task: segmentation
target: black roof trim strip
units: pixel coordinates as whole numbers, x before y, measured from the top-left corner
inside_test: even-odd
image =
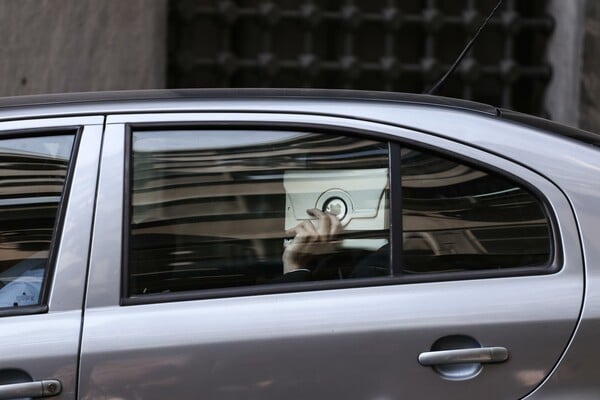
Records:
[[[499,116],[504,119],[523,124],[532,127],[540,129],[552,134],[553,133],[579,141],[593,146],[600,147],[600,134],[593,133],[558,123],[553,121],[505,109],[499,109]]]

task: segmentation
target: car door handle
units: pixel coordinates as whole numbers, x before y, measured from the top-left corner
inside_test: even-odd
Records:
[[[496,363],[506,361],[508,358],[508,350],[503,347],[484,347],[480,348],[474,348],[436,351],[424,352],[418,355],[418,359],[419,363],[424,366],[429,366],[455,364],[464,363]]]
[[[0,400],[6,400],[20,398],[38,398],[49,397],[57,395],[62,392],[62,383],[58,380],[43,380],[39,381],[7,384],[0,385]]]

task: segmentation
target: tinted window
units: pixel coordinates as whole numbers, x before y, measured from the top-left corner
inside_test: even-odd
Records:
[[[0,307],[8,307],[40,304],[40,295],[43,281],[47,274],[49,258],[56,226],[57,215],[63,191],[74,138],[73,134],[60,136],[6,139],[0,140]]]
[[[402,191],[404,236],[403,271],[407,273],[427,273],[537,266],[549,263],[551,252],[551,237],[549,224],[543,207],[537,199],[523,186],[501,176],[458,162],[437,155],[405,148],[402,152]]]
[[[389,275],[388,238],[388,144],[360,138],[301,132],[259,131],[141,131],[132,133],[128,291],[129,295],[321,280],[334,280]]]

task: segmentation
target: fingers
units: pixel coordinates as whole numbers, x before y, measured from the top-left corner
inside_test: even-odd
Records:
[[[314,208],[306,211],[311,216],[318,218],[318,230],[311,221],[307,220],[300,223],[293,228],[286,230],[286,234],[290,236],[294,236],[294,241],[299,244],[302,243],[308,243],[320,241],[323,242],[331,241],[344,230],[339,219],[332,214],[324,212],[318,209]]]
[[[300,245],[308,242],[309,237],[310,237],[307,231],[303,228],[302,224],[299,224],[299,225],[286,231],[286,234],[293,237],[293,241],[291,243],[294,245]]]
[[[308,209],[307,212],[310,215],[319,218],[319,225],[318,232],[321,240],[326,241],[330,240],[330,230],[332,222],[329,214],[325,213],[318,209],[314,208],[315,209]]]
[[[337,235],[343,231],[343,228],[341,222],[335,215],[328,213],[322,211],[316,208],[307,210],[307,213],[312,216],[318,217],[320,222],[319,233],[324,240],[330,240],[334,239]]]
[[[329,234],[332,239],[336,237],[338,234],[342,233],[343,229],[341,222],[336,216],[329,214],[330,219],[331,221],[330,230]]]
[[[290,236],[294,236],[294,242],[298,244],[305,243],[315,242],[319,240],[319,234],[312,222],[308,221],[303,221],[293,228],[287,230],[286,234]]]
[[[301,227],[312,240],[318,240],[320,235],[319,234],[319,233],[311,221],[307,220],[303,221],[300,225]]]

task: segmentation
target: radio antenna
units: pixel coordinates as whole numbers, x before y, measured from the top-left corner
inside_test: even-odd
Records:
[[[491,12],[483,22],[480,26],[475,34],[471,40],[467,44],[458,57],[447,72],[443,75],[441,79],[438,81],[428,90],[424,93],[431,95],[435,93],[443,84],[454,71],[471,48],[475,41],[478,37],[484,28],[500,6],[504,0],[499,0],[498,2]]]

